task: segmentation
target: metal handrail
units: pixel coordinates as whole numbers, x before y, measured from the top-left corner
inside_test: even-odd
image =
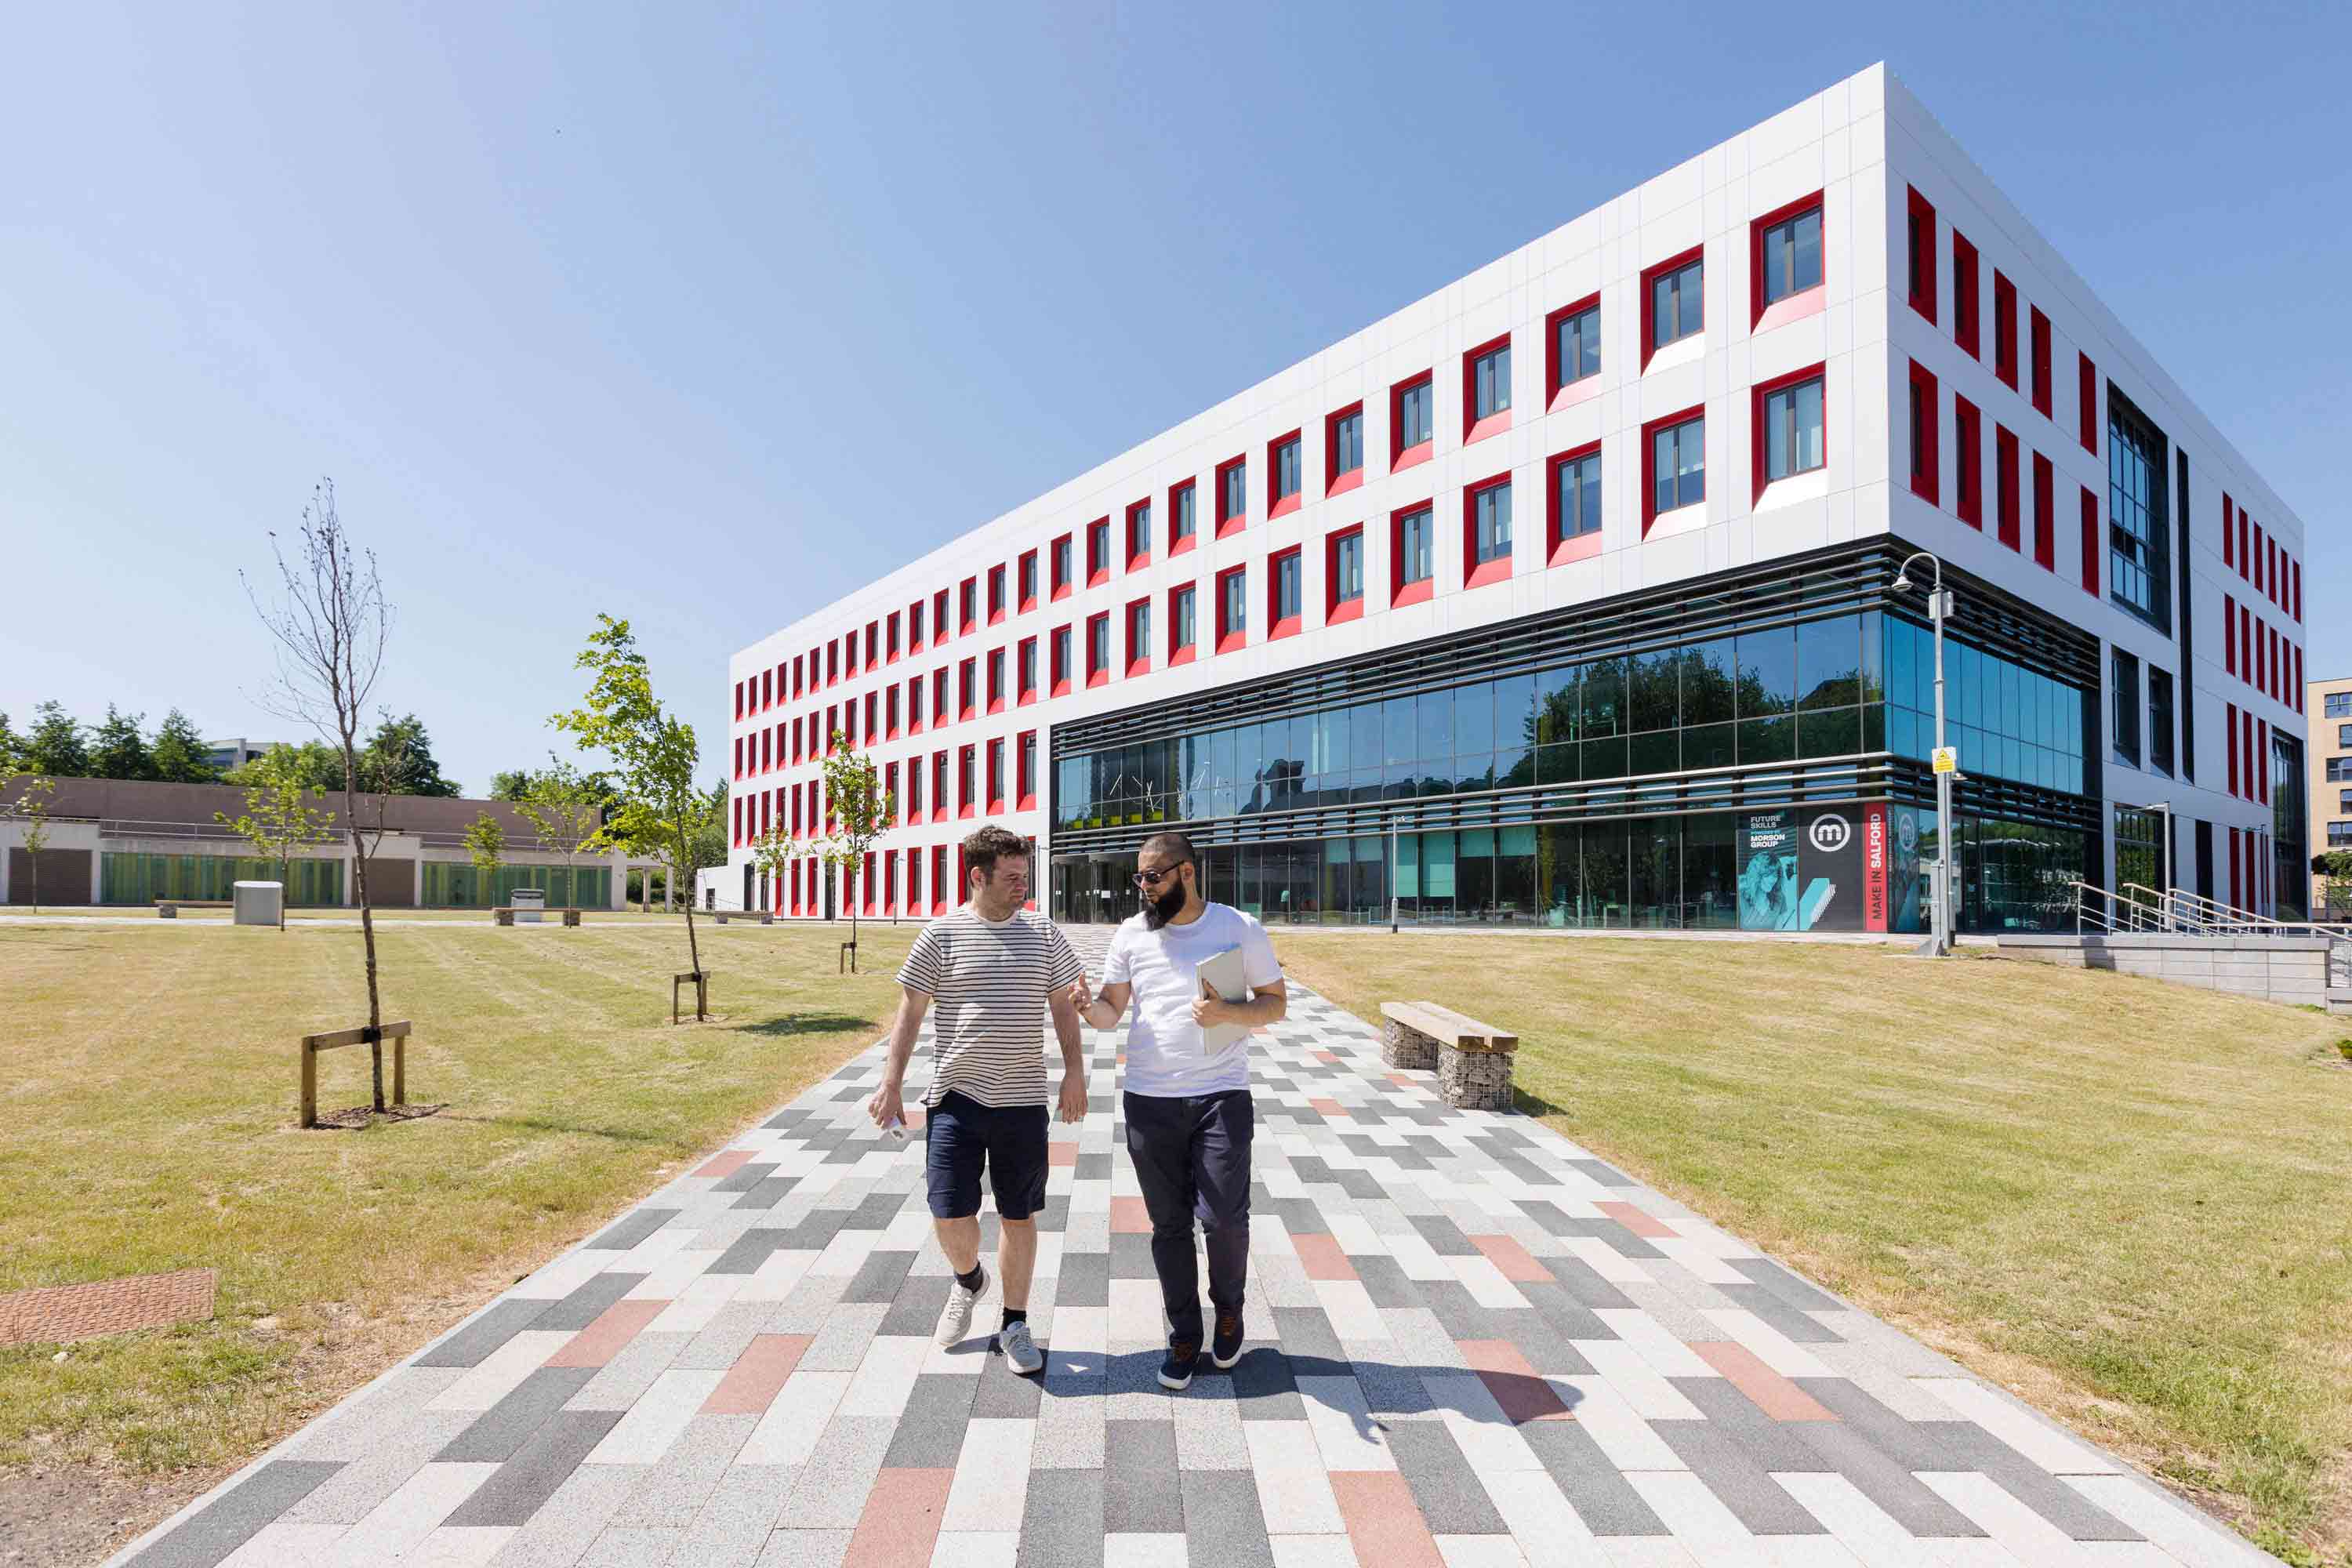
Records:
[[[2125,883],[2111,890],[2070,879],[2074,894],[2077,935],[2093,929],[2110,934],[2132,934],[2153,931],[2207,938],[2305,935],[2326,941],[2330,986],[2352,988],[2352,924],[2283,920],[2246,910],[2179,889],[2158,890],[2137,883]]]

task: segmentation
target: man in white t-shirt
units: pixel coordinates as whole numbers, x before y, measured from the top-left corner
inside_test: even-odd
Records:
[[[1151,1248],[1171,1333],[1159,1382],[1174,1390],[1188,1386],[1202,1345],[1202,1321],[1192,1237],[1195,1215],[1203,1226],[1215,1325],[1209,1350],[1214,1366],[1230,1369],[1239,1359],[1243,1343],[1254,1112],[1245,1037],[1215,1055],[1205,1050],[1203,1029],[1221,1025],[1264,1026],[1286,1016],[1286,999],[1281,970],[1261,922],[1228,906],[1202,900],[1194,847],[1184,835],[1154,834],[1140,848],[1137,879],[1144,910],[1122,923],[1115,936],[1097,997],[1082,979],[1073,994],[1081,1016],[1097,1029],[1116,1028],[1132,999],[1122,1111],[1128,1145],[1153,1228]],[[1248,999],[1226,1002],[1196,972],[1202,960],[1238,948]]]

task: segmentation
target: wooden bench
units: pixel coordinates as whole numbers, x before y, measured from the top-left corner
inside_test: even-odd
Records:
[[[1383,1030],[1382,1059],[1389,1068],[1438,1071],[1440,1096],[1456,1108],[1503,1110],[1513,1109],[1511,1066],[1518,1037],[1433,1002],[1382,1003]]]
[[[712,917],[716,923],[723,925],[729,922],[730,919],[752,919],[763,925],[773,924],[774,917],[771,911],[741,910],[728,911],[712,911]]]
[[[181,909],[213,909],[228,910],[234,907],[232,901],[221,900],[166,900],[159,899],[154,900],[157,917],[161,919],[176,919]]]
[[[533,912],[550,916],[561,915],[561,923],[566,927],[576,927],[582,924],[582,910],[578,908],[545,908]],[[494,907],[491,911],[498,926],[511,926],[515,924],[515,910],[511,907]]]

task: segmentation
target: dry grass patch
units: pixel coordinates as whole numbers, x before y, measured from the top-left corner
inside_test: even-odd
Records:
[[[2352,1412],[2352,1072],[2336,1053],[2346,1025],[2315,1014],[2126,977],[1982,958],[1934,965],[1864,947],[1510,938],[1362,938],[1287,944],[1283,958],[1299,977],[1370,1022],[1383,1000],[1433,998],[1522,1034],[1516,1077],[1526,1105],[1570,1136],[2217,1506],[2273,1551],[2344,1553]]]

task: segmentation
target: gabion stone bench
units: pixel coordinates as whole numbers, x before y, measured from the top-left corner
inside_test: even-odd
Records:
[[[1511,1067],[1517,1037],[1432,1002],[1383,1003],[1383,1063],[1393,1068],[1438,1071],[1440,1096],[1455,1108],[1506,1110],[1513,1109]]]

